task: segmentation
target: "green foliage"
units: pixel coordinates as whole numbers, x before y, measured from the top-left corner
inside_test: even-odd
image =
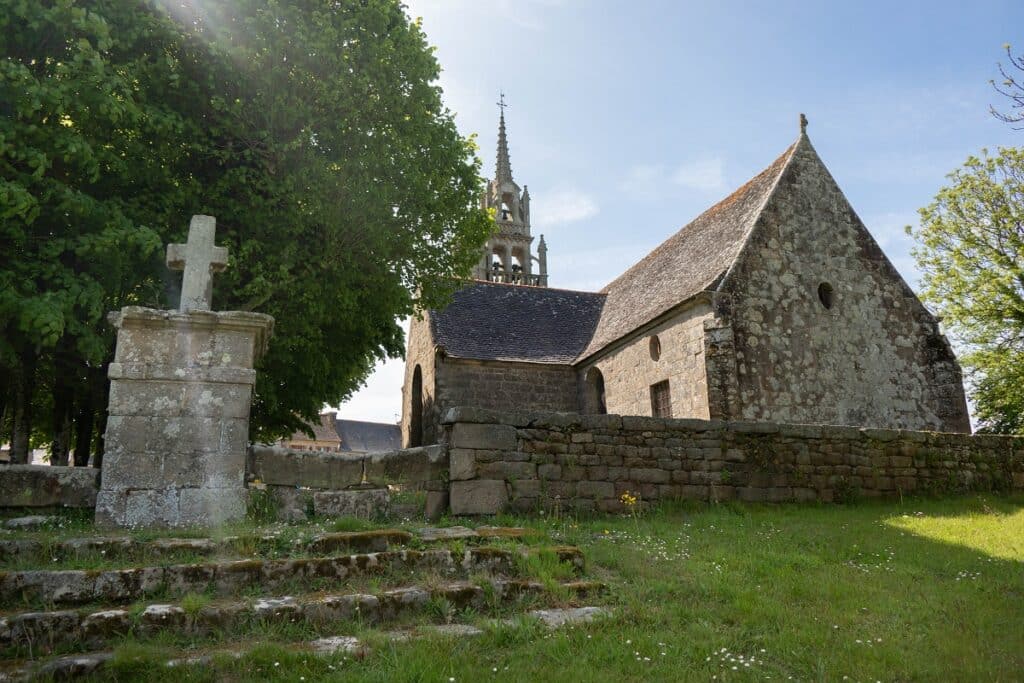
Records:
[[[461,137],[435,83],[440,69],[418,23],[410,22],[397,0],[293,1],[221,0],[199,3],[58,0],[44,3],[0,0],[0,28],[5,36],[0,72],[0,245],[0,380],[19,366],[19,353],[41,357],[40,376],[53,372],[49,352],[63,342],[70,367],[96,367],[112,358],[113,334],[103,315],[126,304],[164,306],[176,304],[177,280],[163,266],[163,244],[184,239],[191,214],[206,213],[218,217],[218,243],[230,248],[230,266],[215,282],[215,309],[260,310],[276,317],[275,335],[261,369],[252,412],[256,438],[268,438],[293,431],[328,403],[340,403],[360,385],[377,360],[402,354],[403,338],[397,319],[443,302],[477,258],[491,224],[474,202],[481,185],[473,141]]]
[[[277,520],[279,510],[277,502],[269,491],[265,489],[250,489],[247,502],[247,519],[256,524],[266,524],[274,522]]]
[[[994,157],[984,149],[980,157],[969,157],[964,166],[948,176],[950,184],[939,191],[933,203],[920,210],[921,226],[918,231],[908,230],[919,240],[913,254],[923,274],[923,298],[935,307],[953,337],[967,349],[961,360],[969,372],[969,380],[978,420],[983,430],[999,433],[1024,433],[1024,230],[1024,148],[1000,148]]]

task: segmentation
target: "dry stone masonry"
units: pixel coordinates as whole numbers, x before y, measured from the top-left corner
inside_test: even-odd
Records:
[[[526,512],[557,507],[587,511],[621,512],[627,507],[622,498],[626,492],[642,501],[676,499],[768,501],[840,501],[858,497],[892,496],[912,492],[952,492],[974,490],[1024,490],[1024,438],[842,427],[618,416],[502,412],[457,407],[446,412],[444,425],[450,463],[450,503],[453,514],[495,514],[507,509]]]
[[[196,215],[191,222],[187,245],[168,245],[168,266],[185,269],[181,303],[177,312],[129,306],[110,316],[118,331],[115,359],[108,370],[111,381],[104,464],[96,507],[96,523],[108,527],[215,525],[244,516],[246,508],[245,471],[251,396],[256,377],[253,365],[266,350],[274,318],[255,312],[210,312],[211,273],[224,267],[227,251],[214,245],[214,218]]]

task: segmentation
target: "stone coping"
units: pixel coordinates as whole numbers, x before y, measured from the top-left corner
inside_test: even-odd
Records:
[[[194,383],[198,382],[205,383],[254,384],[256,379],[256,370],[250,368],[228,367],[185,367],[165,365],[155,365],[144,363],[121,363],[115,362],[109,364],[108,377],[112,380],[136,380],[175,381]]]
[[[265,353],[273,331],[274,319],[271,315],[246,311],[202,311],[194,310],[185,312],[133,306],[129,306],[108,314],[107,319],[115,328],[152,328],[175,327],[185,329],[212,331],[232,330],[252,334],[254,339],[254,354],[257,359]]]
[[[94,506],[99,485],[99,468],[40,465],[0,465],[0,508],[89,508]]]
[[[504,411],[465,406],[448,408],[442,415],[442,424],[468,423],[505,425],[520,428],[562,428],[577,427],[582,430],[619,431],[682,431],[699,432],[722,431],[752,434],[779,434],[783,436],[855,440],[866,437],[878,441],[893,441],[898,440],[922,442],[938,439],[965,439],[993,444],[1006,444],[1024,450],[1024,436],[921,431],[835,425],[790,424],[784,423],[712,420],[684,418],[658,418],[643,416],[603,415],[567,413]]]

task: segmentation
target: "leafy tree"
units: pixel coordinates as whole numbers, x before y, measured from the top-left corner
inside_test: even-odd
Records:
[[[163,243],[184,240],[190,215],[205,212],[218,218],[218,243],[230,247],[230,268],[215,282],[215,308],[265,311],[276,317],[275,335],[261,369],[253,415],[257,435],[267,437],[292,431],[327,403],[338,403],[359,386],[377,359],[402,353],[402,333],[395,318],[442,302],[476,259],[491,223],[473,204],[481,183],[472,141],[461,138],[434,82],[440,70],[418,24],[409,21],[397,0],[291,1],[239,0],[193,3],[150,1],[0,0],[0,29],[7,38],[0,63],[0,253],[11,256],[0,263],[0,370],[0,404],[0,439],[6,423],[13,430],[15,451],[23,454],[33,430],[53,441],[56,459],[68,456],[70,423],[76,427],[76,455],[102,432],[106,366],[113,353],[113,334],[103,315],[129,303],[164,306],[176,304],[177,279],[162,266]],[[32,419],[33,408],[51,413],[52,419]]]
[[[70,3],[4,2],[0,7],[0,29],[5,37],[4,59],[0,61],[0,251],[5,256],[0,265],[0,371],[15,390],[3,400],[13,414],[12,450],[15,461],[25,461],[32,430],[34,406],[41,401],[35,389],[42,383],[51,387],[52,427],[57,461],[68,458],[73,394],[91,391],[88,378],[108,354],[112,338],[101,318],[107,310],[131,302],[140,283],[153,275],[141,268],[160,245],[159,234],[136,221],[111,185],[111,177],[139,170],[130,162],[143,148],[144,119],[153,113],[142,108],[134,95],[131,75],[105,57],[113,42],[110,24],[99,14]]]
[[[978,419],[983,430],[1001,433],[1024,433],[1024,148],[1000,148],[996,157],[983,150],[981,157],[969,157],[964,166],[948,176],[950,184],[939,192],[934,202],[920,211],[921,227],[916,233],[919,245],[912,251],[923,274],[924,298],[936,307],[954,337],[968,349],[962,360],[967,369]]]
[[[1009,43],[1003,46],[1007,54],[1008,66],[1004,67],[1002,63],[997,66],[1002,80],[998,83],[994,80],[989,81],[996,91],[1010,100],[1010,111],[1001,111],[990,105],[990,112],[998,119],[1004,122],[1014,124],[1024,124],[1024,70],[1024,56],[1013,56]]]

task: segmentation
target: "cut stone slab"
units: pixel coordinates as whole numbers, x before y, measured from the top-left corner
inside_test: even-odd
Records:
[[[477,627],[466,624],[451,623],[453,624],[430,625],[424,628],[426,632],[445,637],[452,637],[456,638],[481,636],[483,634],[483,630]]]
[[[313,491],[313,506],[315,514],[321,516],[348,516],[366,519],[372,519],[384,516],[388,513],[390,502],[389,489],[383,488],[357,489],[338,491]]]
[[[420,539],[425,542],[431,542],[477,538],[478,536],[474,530],[464,526],[451,526],[453,527],[438,528],[430,527],[418,529],[417,533]]]
[[[520,527],[508,527],[482,526],[476,528],[476,533],[482,538],[522,538],[528,536],[533,536],[542,535],[537,530]]]
[[[449,456],[449,478],[452,481],[469,480],[477,477],[477,468],[474,450],[462,449],[451,449]]]
[[[457,449],[516,450],[516,431],[514,427],[505,425],[456,423],[452,430],[452,446]]]
[[[364,646],[357,638],[350,636],[332,636],[315,640],[309,643],[310,648],[318,654],[329,655],[340,653],[346,653],[356,654],[364,652]]]
[[[600,617],[608,616],[611,612],[608,608],[598,607],[581,607],[575,608],[540,610],[529,611],[529,616],[537,618],[547,627],[553,629],[569,624],[584,623],[590,622]]]
[[[427,520],[432,521],[436,521],[440,519],[448,509],[449,503],[449,495],[447,491],[427,491],[426,496],[425,510],[424,513]]]
[[[379,552],[388,550],[391,544],[406,544],[414,537],[408,532],[396,529],[381,529],[372,531],[324,533],[315,537],[307,544],[308,551],[316,553],[327,553],[345,550],[367,552]]]
[[[42,679],[65,680],[73,679],[94,673],[105,665],[114,655],[109,652],[102,652],[79,655],[61,657],[45,663],[34,671],[34,676]]]
[[[451,482],[450,497],[451,512],[455,515],[494,515],[504,511],[508,503],[508,495],[507,486],[504,480],[491,480],[480,479],[468,481]]]
[[[37,515],[18,517],[9,519],[4,522],[4,528],[11,530],[28,531],[42,529],[47,527],[56,522],[59,518],[55,516]]]
[[[4,465],[0,470],[0,507],[20,508],[91,508],[95,506],[99,482],[97,468],[41,465]]]

